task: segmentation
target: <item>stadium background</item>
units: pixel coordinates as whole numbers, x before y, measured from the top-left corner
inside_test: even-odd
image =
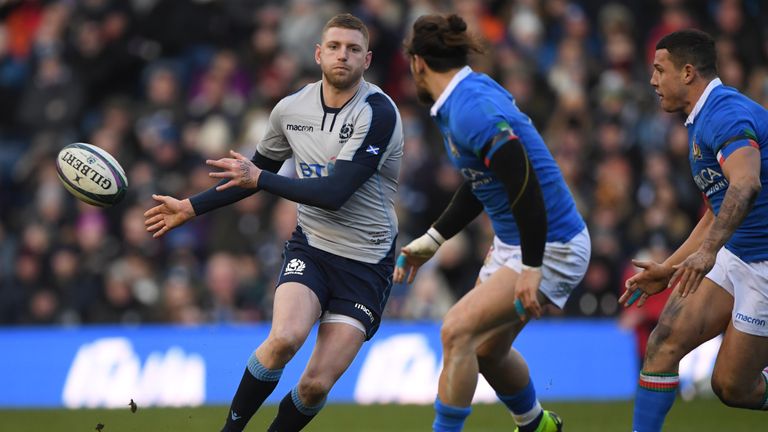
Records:
[[[337,12],[350,11],[365,20],[371,32],[372,67],[364,76],[391,95],[401,110],[406,140],[397,206],[400,222],[400,244],[420,235],[439,214],[461,180],[444,156],[441,140],[424,107],[418,106],[401,46],[412,20],[423,13],[456,11],[487,41],[487,54],[473,58],[473,68],[490,74],[509,90],[539,128],[564,173],[592,235],[593,255],[587,275],[564,309],[542,323],[555,337],[573,325],[586,330],[576,340],[622,335],[632,341],[632,351],[618,360],[609,346],[578,359],[587,363],[598,357],[624,371],[637,367],[637,358],[666,298],[655,297],[641,310],[622,311],[616,303],[625,279],[635,271],[628,260],[639,255],[661,259],[684,240],[701,212],[702,201],[689,174],[686,133],[681,117],[661,112],[648,81],[655,42],[670,31],[694,25],[716,36],[721,79],[768,107],[768,4],[759,0],[687,0],[615,1],[520,0],[388,1],[113,0],[41,1],[0,1],[0,349],[6,362],[24,353],[34,359],[45,355],[33,341],[102,329],[122,335],[148,324],[172,332],[241,327],[269,320],[274,283],[280,264],[282,243],[295,227],[295,205],[263,193],[200,218],[155,241],[144,230],[142,213],[152,205],[152,192],[186,197],[211,185],[204,159],[221,157],[232,147],[250,156],[263,132],[271,107],[283,96],[320,76],[312,54],[324,21]],[[443,314],[471,285],[491,239],[490,224],[481,216],[465,232],[448,242],[411,287],[395,286],[385,315],[390,323],[421,322],[430,341]],[[62,188],[56,176],[54,157],[60,147],[75,141],[93,143],[111,152],[125,168],[131,185],[125,202],[102,211],[78,202]],[[228,365],[239,374],[247,352],[258,344],[257,330],[239,343],[246,354],[229,357]],[[15,393],[6,386],[0,393],[3,407],[16,405],[2,398]],[[79,345],[68,356],[52,360],[70,365]],[[699,369],[711,366],[711,354]],[[32,401],[21,406],[51,405]]]

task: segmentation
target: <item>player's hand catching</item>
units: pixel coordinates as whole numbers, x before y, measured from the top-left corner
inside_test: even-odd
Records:
[[[412,283],[419,268],[432,257],[444,241],[444,239],[434,228],[430,228],[427,233],[414,240],[401,249],[401,253],[398,257],[393,275],[393,283],[400,283],[407,278],[407,283]]]
[[[673,267],[657,263],[653,261],[632,260],[633,265],[643,270],[629,278],[625,283],[626,290],[619,299],[619,303],[624,304],[627,308],[637,301],[637,307],[642,307],[649,296],[656,294],[671,286],[672,276],[675,271]]]
[[[159,202],[160,204],[148,210],[144,213],[146,230],[153,233],[153,238],[159,238],[170,230],[183,224],[196,216],[193,208],[189,199],[179,200],[170,196],[156,195],[152,195],[153,199]]]
[[[205,164],[221,169],[222,171],[209,173],[209,176],[215,178],[230,179],[227,183],[217,186],[216,191],[222,191],[234,186],[238,186],[244,188],[256,188],[258,184],[258,180],[262,170],[253,164],[253,162],[234,150],[230,150],[230,154],[233,158],[223,158],[216,160],[207,160]]]
[[[716,258],[716,252],[712,252],[700,248],[695,252],[687,257],[682,263],[674,266],[675,271],[672,277],[673,282],[679,278],[679,293],[683,298],[696,291],[704,277],[713,268]]]
[[[533,269],[529,268],[524,268],[521,272],[516,282],[514,296],[516,309],[521,320],[525,320],[530,317],[541,318],[542,309],[537,299],[537,293],[539,289],[542,278],[541,269],[537,268]]]

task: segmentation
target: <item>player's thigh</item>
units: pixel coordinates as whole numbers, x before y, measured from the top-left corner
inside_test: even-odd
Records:
[[[755,381],[762,369],[768,366],[768,262],[745,263],[726,249],[718,255],[718,260],[722,256],[726,271],[725,275],[734,290],[734,305],[728,328],[721,347],[715,369],[715,380],[721,385],[729,385],[744,389]]]
[[[273,315],[270,336],[277,337],[300,337],[303,342],[320,316],[321,312],[321,306],[317,296],[309,287],[297,282],[287,282],[282,284],[276,289],[273,307]]]
[[[519,320],[514,305],[514,288],[519,274],[508,267],[501,266],[481,283],[473,288],[452,307],[446,316],[444,326],[459,327],[462,332],[468,332],[476,336],[481,336],[497,327]]]
[[[743,389],[750,388],[763,369],[768,365],[768,337],[750,334],[741,331],[734,327],[733,323],[730,323],[723,339],[718,355],[713,373],[714,378],[721,383],[725,383]]]
[[[319,325],[317,340],[302,379],[309,379],[322,380],[331,386],[341,376],[355,358],[366,338],[365,334],[360,328],[346,323],[328,322]]]
[[[696,347],[723,332],[727,326],[733,306],[733,296],[709,279],[705,278],[694,293],[683,298],[679,295],[678,288],[673,292],[663,310],[658,322],[649,339],[646,358],[646,362],[658,356],[677,357],[682,357]]]

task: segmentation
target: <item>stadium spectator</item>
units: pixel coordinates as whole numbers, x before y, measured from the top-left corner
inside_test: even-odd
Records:
[[[109,215],[103,232],[119,244],[128,244],[121,222],[134,206],[146,208],[152,192],[188,195],[207,186],[208,179],[200,161],[225,155],[214,153],[225,129],[235,148],[253,147],[263,134],[268,114],[278,100],[311,81],[284,41],[289,28],[294,27],[292,2],[97,1],[28,1],[5,2],[0,8],[0,226],[3,232],[0,252],[0,323],[20,323],[17,311],[26,309],[28,297],[12,283],[17,262],[25,260],[21,238],[26,226],[42,223],[52,234],[49,254],[65,248],[74,256],[86,280],[78,289],[59,291],[63,322],[89,324],[86,305],[103,288],[104,280],[84,267],[92,258],[76,244],[77,219],[95,209],[80,205],[50,178],[55,151],[73,141],[94,142],[114,152],[130,179],[129,194],[121,205],[103,212]],[[654,200],[658,173],[648,165],[666,164],[671,187],[675,192],[668,213],[691,226],[701,216],[701,199],[688,175],[686,130],[676,117],[660,111],[647,84],[647,72],[657,39],[678,26],[697,24],[710,30],[718,43],[721,67],[725,84],[736,85],[758,103],[768,107],[767,21],[768,5],[756,0],[618,2],[532,0],[491,2],[491,14],[500,18],[502,35],[487,45],[486,63],[494,65],[491,75],[514,95],[521,110],[529,114],[546,139],[595,238],[604,235],[618,245],[617,260],[624,263],[646,247],[648,228],[638,223]],[[395,51],[385,72],[377,62],[369,77],[393,96],[403,116],[407,148],[396,206],[402,223],[398,242],[403,245],[422,233],[446,205],[452,194],[438,132],[417,103],[404,58]],[[227,228],[227,237],[242,235],[253,245],[249,250],[229,251],[252,261],[271,279],[280,265],[280,247],[296,224],[276,216],[283,202],[266,195],[253,212],[234,207],[188,224],[155,245],[150,277],[163,293],[167,265],[191,252],[201,264],[223,248],[209,229],[215,225]],[[187,116],[200,74],[211,68],[216,52],[233,52],[240,71],[232,85],[248,92],[243,106],[230,112],[234,124],[222,129],[216,121],[202,134],[201,122]],[[615,179],[597,175],[602,157],[597,133],[606,125],[618,125],[618,159],[630,168],[619,178],[634,199],[609,227],[596,199]],[[451,10],[453,1],[382,1],[354,3],[373,28],[378,20],[399,42],[418,15]],[[559,46],[576,36],[587,64],[585,77],[565,93],[551,86],[548,78]],[[105,67],[115,79],[93,81],[76,54],[85,52],[87,43],[103,47],[97,54],[117,47],[122,67]],[[42,58],[53,57],[51,70],[74,86],[55,90],[66,97],[46,112],[35,102],[22,119],[21,99],[50,103],[52,95],[38,90]],[[581,297],[592,293],[582,287],[574,292],[565,312],[571,317],[592,316],[582,306]],[[352,2],[306,2],[315,15],[331,16]],[[486,244],[489,234],[480,227],[467,232],[472,245]],[[203,322],[210,316],[204,296],[191,296]],[[461,266],[477,266],[485,256],[478,246]],[[449,278],[440,282],[448,292],[459,292],[467,287]],[[272,294],[266,289],[262,316],[268,320]],[[607,285],[613,288],[624,283],[619,272],[613,272]],[[572,22],[563,12],[569,7],[582,10]],[[68,132],[43,132],[46,125],[62,125]],[[51,273],[52,260],[41,260],[41,271]],[[248,296],[262,289],[245,281]],[[679,240],[671,236],[668,247],[677,248]],[[147,320],[167,320],[154,312]],[[199,282],[199,268],[189,276]],[[377,51],[374,61],[387,64]],[[118,248],[115,259],[129,252]],[[180,157],[180,164],[163,162]]]

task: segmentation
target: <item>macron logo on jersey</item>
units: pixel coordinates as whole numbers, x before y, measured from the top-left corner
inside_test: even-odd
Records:
[[[305,132],[313,132],[313,126],[307,125],[286,124],[286,130],[290,131]]]
[[[747,323],[752,324],[759,326],[763,326],[763,328],[766,324],[766,321],[762,319],[757,318],[742,314],[737,312],[735,315],[737,319]]]
[[[370,146],[366,149],[366,153],[367,152],[374,155],[378,155],[379,153],[380,148],[379,147],[375,147],[372,145],[368,145]]]

